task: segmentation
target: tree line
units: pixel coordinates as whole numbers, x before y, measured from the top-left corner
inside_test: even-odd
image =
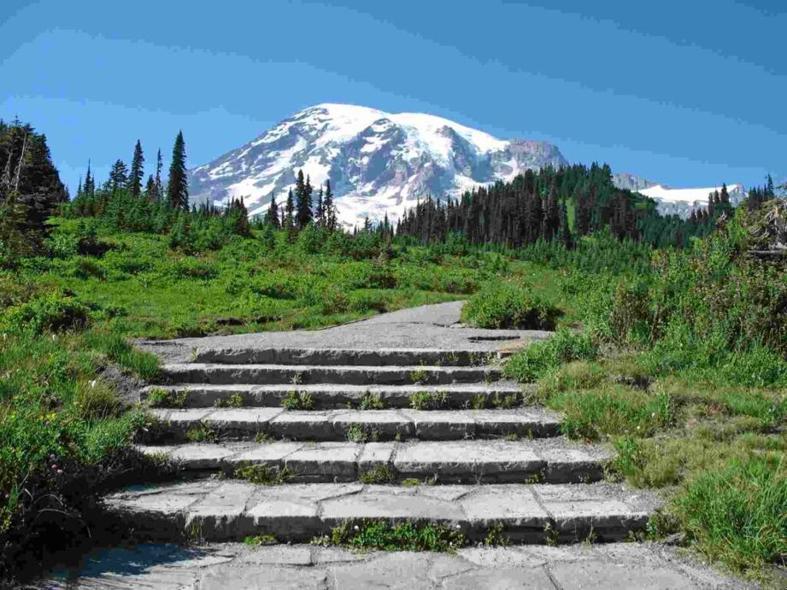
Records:
[[[674,215],[664,216],[658,213],[655,200],[614,186],[610,166],[593,164],[589,167],[580,164],[557,169],[549,167],[537,171],[529,170],[510,181],[466,191],[457,201],[424,200],[408,211],[396,225],[396,234],[412,236],[424,243],[443,242],[450,233],[460,234],[472,244],[497,244],[512,248],[518,248],[541,241],[557,241],[570,248],[578,238],[600,231],[608,231],[619,240],[641,241],[657,247],[686,245],[691,237],[705,235],[710,232],[721,214],[732,209],[726,185],[719,194],[709,195],[709,205],[706,210],[694,213],[686,220]]]

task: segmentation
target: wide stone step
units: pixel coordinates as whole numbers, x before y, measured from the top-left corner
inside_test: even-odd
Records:
[[[605,465],[611,458],[611,454],[601,447],[574,443],[559,438],[520,441],[484,440],[468,441],[357,443],[328,442],[320,443],[288,442],[255,443],[194,444],[137,447],[145,454],[162,455],[175,462],[186,472],[221,471],[230,476],[243,476],[243,472],[268,482],[326,482],[363,481],[370,483],[388,483],[412,480],[429,483],[585,483],[602,479]]]
[[[144,402],[150,399],[151,391],[155,396],[163,390],[168,394],[168,403],[183,408],[192,408],[234,405],[258,407],[281,407],[283,402],[295,392],[307,395],[312,400],[314,409],[357,408],[373,404],[382,408],[404,408],[420,406],[425,409],[454,409],[472,407],[490,408],[515,403],[522,399],[523,387],[513,382],[498,381],[490,384],[481,383],[434,385],[398,385],[384,386],[329,384],[310,384],[293,386],[289,384],[255,385],[249,384],[227,385],[195,384],[157,385],[145,387],[140,393],[140,401]]]
[[[499,367],[484,366],[474,367],[452,366],[350,366],[251,364],[230,365],[226,364],[181,363],[163,365],[160,376],[163,383],[250,384],[289,384],[293,385],[323,383],[360,385],[433,384],[488,382],[498,380],[503,376]]]
[[[106,508],[120,523],[132,527],[137,538],[151,540],[191,539],[201,541],[240,540],[252,535],[272,534],[281,542],[308,541],[347,521],[366,519],[393,521],[426,521],[447,525],[462,531],[472,541],[483,540],[491,530],[519,543],[541,543],[621,540],[644,528],[658,501],[650,492],[628,490],[617,484],[509,484],[422,486],[407,487],[345,483],[262,486],[239,481],[200,480],[174,484],[135,486],[105,497]]]
[[[544,409],[535,407],[507,410],[464,410],[442,411],[412,410],[339,410],[317,411],[285,410],[281,408],[205,408],[174,410],[153,409],[149,412],[156,420],[139,435],[144,442],[241,440],[279,438],[296,440],[370,442],[418,438],[422,440],[460,440],[473,438],[536,437],[553,436],[559,433],[560,415]]]
[[[200,363],[243,364],[321,365],[438,365],[471,366],[485,364],[488,360],[506,357],[506,352],[486,352],[477,350],[457,349],[400,348],[369,348],[365,349],[345,348],[303,348],[299,347],[269,348],[217,348],[197,350],[192,361]]]

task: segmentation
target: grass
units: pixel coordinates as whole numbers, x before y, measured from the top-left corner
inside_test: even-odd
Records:
[[[700,381],[695,370],[682,372],[653,370],[646,352],[569,362],[542,372],[534,400],[565,414],[562,429],[569,437],[610,442],[618,453],[609,475],[627,480],[632,486],[662,489],[668,502],[652,528],[656,537],[681,530],[688,544],[708,557],[768,585],[776,585],[769,568],[783,559],[787,534],[787,479],[784,462],[787,441],[783,434],[787,412],[787,389],[737,386],[739,380],[717,375],[711,380]]]
[[[395,479],[395,475],[392,470],[388,465],[379,465],[360,474],[359,479],[362,483],[369,484],[384,484],[393,482]]]
[[[506,364],[504,370],[506,376],[521,382],[532,382],[543,376],[549,371],[558,367],[562,364],[570,361],[595,358],[598,353],[597,347],[587,334],[574,332],[567,329],[560,329],[551,337],[547,340],[533,343],[511,357]]]
[[[147,394],[147,401],[149,406],[153,408],[173,408],[177,409],[185,407],[188,397],[188,391],[177,391],[169,389],[159,388],[154,388]]]
[[[348,520],[333,529],[329,535],[314,540],[315,544],[345,546],[358,549],[372,549],[388,551],[419,551],[452,552],[467,544],[467,539],[460,528],[426,522],[407,521],[398,523],[379,520]]]
[[[280,485],[285,483],[290,479],[291,474],[286,468],[282,469],[262,464],[252,464],[248,465],[242,465],[235,469],[234,474],[235,478],[242,479],[254,484],[270,486],[271,485]]]
[[[755,577],[783,557],[784,469],[787,363],[784,358],[783,270],[755,268],[752,262],[733,259],[746,248],[734,235],[704,241],[688,252],[655,252],[640,245],[588,238],[569,252],[542,243],[515,253],[468,248],[462,254],[396,241],[389,247],[373,236],[315,238],[307,232],[290,242],[283,233],[254,232],[251,238],[229,238],[224,247],[191,255],[170,249],[167,236],[141,233],[114,233],[88,219],[101,246],[92,256],[61,248],[50,257],[24,258],[15,269],[0,269],[0,539],[0,575],[5,575],[19,558],[35,559],[43,537],[67,540],[85,534],[74,526],[98,479],[79,486],[79,495],[69,494],[66,482],[97,470],[105,474],[123,468],[122,458],[144,416],[127,408],[114,390],[111,365],[143,379],[153,379],[159,370],[157,358],[130,345],[134,338],[166,338],[294,329],[316,329],[406,307],[472,298],[465,320],[482,325],[556,325],[556,336],[517,353],[504,367],[507,377],[539,384],[532,400],[566,413],[565,430],[572,437],[610,441],[619,451],[613,474],[635,485],[662,488],[669,498],[663,519],[684,532],[695,548]],[[454,531],[408,524],[357,524],[337,536],[339,543],[373,547],[446,547]],[[52,240],[77,243],[86,223],[55,218]],[[490,400],[480,395],[470,407],[508,407],[523,401],[505,396]],[[150,404],[179,408],[186,400],[153,391]],[[201,425],[187,432],[191,441],[213,440],[217,433]],[[348,441],[364,442],[376,436],[355,424],[347,432]],[[314,402],[294,391],[284,404],[307,410]],[[67,514],[48,529],[40,526],[50,507]],[[443,399],[416,394],[413,404],[438,408]],[[358,403],[364,409],[381,409],[383,400],[369,394]],[[409,380],[421,384],[429,375],[417,368]],[[750,521],[740,519],[740,506],[750,506]],[[221,403],[233,408],[243,400],[232,396]],[[270,482],[277,474],[248,473]],[[368,474],[370,480],[384,480],[387,473]]]
[[[412,394],[410,398],[410,407],[415,410],[435,410],[444,408],[447,406],[448,398],[448,394],[445,392],[431,391],[420,391]]]
[[[307,391],[296,391],[294,390],[289,392],[282,400],[282,407],[288,410],[311,410],[315,407],[314,395]]]

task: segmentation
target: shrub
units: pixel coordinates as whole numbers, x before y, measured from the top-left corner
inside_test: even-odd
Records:
[[[479,292],[472,296],[462,310],[462,321],[476,327],[493,329],[508,328],[553,330],[558,317],[563,314],[560,310],[537,297],[529,289],[510,283],[487,283]]]
[[[89,315],[89,308],[77,300],[60,292],[51,292],[36,297],[25,303],[9,308],[2,319],[3,329],[10,331],[15,331],[27,329],[37,334],[48,331],[57,332],[82,328],[88,323]]]
[[[576,333],[566,329],[560,329],[548,340],[535,342],[515,354],[509,359],[504,368],[505,375],[521,382],[532,382],[546,374],[549,370],[557,368],[562,363],[577,360],[593,360],[598,355],[598,349],[587,334],[581,333]]]

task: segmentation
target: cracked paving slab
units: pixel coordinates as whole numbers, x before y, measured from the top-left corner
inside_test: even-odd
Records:
[[[219,544],[195,547],[155,544],[143,544],[128,548],[99,549],[87,556],[81,564],[58,570],[48,579],[30,586],[39,590],[92,590],[103,589],[126,590],[142,588],[174,590],[247,590],[269,588],[316,588],[322,590],[349,590],[374,588],[429,589],[482,589],[486,588],[568,590],[608,588],[662,590],[699,589],[743,590],[754,586],[715,571],[699,561],[671,547],[652,543],[615,543],[604,545],[485,547],[468,547],[451,554],[399,552],[355,552],[340,548],[305,545],[281,545],[253,548],[240,544]]]
[[[209,428],[221,439],[254,439],[259,433],[278,438],[333,441],[346,440],[352,430],[361,429],[367,436],[381,440],[417,438],[423,440],[459,440],[471,438],[490,438],[510,436],[537,437],[552,437],[558,435],[561,419],[559,414],[542,408],[496,409],[443,411],[393,409],[375,410],[285,410],[281,408],[254,407],[231,409],[200,408],[184,409],[152,409],[148,412],[157,420],[157,427],[141,438],[146,441],[184,440],[191,428]]]
[[[607,483],[581,484],[507,484],[419,486],[412,487],[350,483],[289,484],[280,486],[255,486],[241,481],[209,480],[205,481],[130,487],[103,499],[109,511],[122,521],[132,524],[140,538],[166,539],[168,535],[189,536],[211,541],[239,540],[253,534],[272,534],[282,542],[301,542],[325,534],[344,520],[356,518],[383,519],[395,521],[426,519],[455,526],[473,540],[483,539],[491,527],[498,525],[513,542],[541,543],[550,534],[563,541],[583,540],[589,537],[604,541],[621,540],[644,527],[650,514],[661,503],[655,495]]]
[[[354,443],[350,442],[276,442],[256,443],[232,442],[217,444],[199,443],[159,446],[137,446],[142,453],[170,458],[184,471],[222,471],[231,476],[239,466],[253,464],[288,473],[288,481],[352,481],[373,470],[388,479],[401,480],[416,478],[441,483],[516,482],[582,483],[601,480],[605,466],[613,454],[603,447],[556,438],[511,441],[505,440],[475,440]]]

